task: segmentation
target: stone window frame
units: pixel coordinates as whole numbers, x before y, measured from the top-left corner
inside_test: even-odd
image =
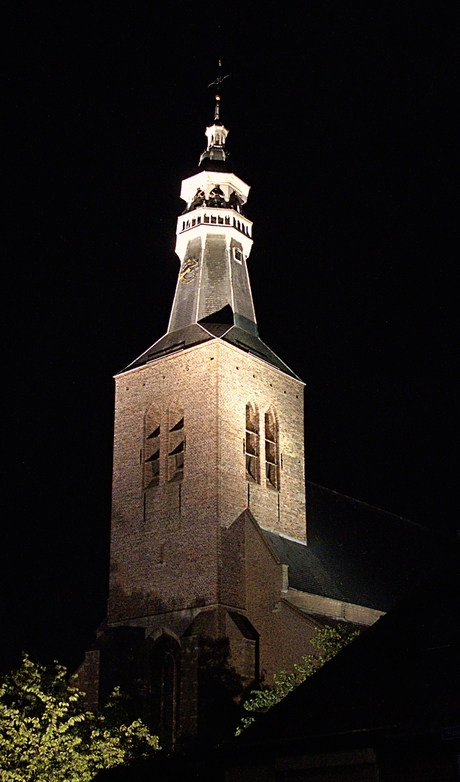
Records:
[[[233,259],[238,263],[241,265],[243,263],[244,255],[241,247],[239,246],[233,246],[232,251],[233,249]]]

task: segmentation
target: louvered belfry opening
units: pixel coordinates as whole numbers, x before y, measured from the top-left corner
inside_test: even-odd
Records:
[[[246,474],[246,480],[257,483],[260,482],[260,453],[259,414],[258,409],[254,403],[248,403],[246,406],[246,421],[245,444]]]
[[[265,454],[266,476],[266,485],[277,490],[280,488],[279,463],[279,438],[277,418],[274,410],[271,408],[265,412]]]
[[[143,478],[144,488],[158,484],[160,479],[160,444],[161,426],[160,413],[153,405],[147,412],[144,423]]]
[[[183,480],[185,455],[185,438],[184,415],[183,409],[177,408],[170,408],[168,415],[169,424],[168,439],[168,481],[178,481]]]

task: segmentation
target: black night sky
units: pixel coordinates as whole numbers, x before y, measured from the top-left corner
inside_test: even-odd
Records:
[[[8,237],[4,247],[4,492],[0,571],[2,579],[2,672],[17,664],[22,648],[43,662],[55,658],[72,667],[79,663],[105,613],[108,568],[114,376],[165,332],[178,271],[174,247],[181,179],[195,172],[213,110],[213,93],[205,86],[215,78],[218,57],[231,75],[223,90],[222,119],[230,131],[228,143],[236,173],[252,186],[246,213],[254,222],[255,244],[248,264],[261,337],[306,383],[307,477],[315,482],[451,535],[458,523],[453,336],[457,306],[458,224],[457,149],[460,8],[451,0],[438,4],[322,1],[279,5],[274,12],[261,4],[195,4],[113,3],[12,5],[5,45],[8,67],[3,90],[3,146],[7,153],[4,212]]]

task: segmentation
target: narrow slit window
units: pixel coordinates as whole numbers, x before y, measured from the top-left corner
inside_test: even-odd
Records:
[[[169,411],[168,453],[168,481],[179,481],[183,479],[185,451],[185,440],[184,411],[173,407]]]
[[[274,411],[270,408],[265,414],[265,456],[266,486],[279,491],[280,485],[279,462],[279,436],[277,419]]]
[[[144,424],[144,447],[143,452],[144,456],[143,463],[143,480],[144,488],[158,484],[160,479],[160,437],[161,433],[160,418],[160,413],[156,408],[151,407],[146,414]]]
[[[246,404],[246,420],[245,443],[246,480],[257,483],[260,482],[260,449],[259,444],[260,440],[259,429],[259,415],[256,406],[252,403]]]
[[[154,645],[151,661],[151,718],[154,729],[159,735],[164,746],[169,748],[174,745],[177,733],[177,725],[179,706],[180,651],[180,647],[176,640],[168,635],[163,634]]]

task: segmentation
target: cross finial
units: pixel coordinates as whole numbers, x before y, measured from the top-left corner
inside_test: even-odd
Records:
[[[230,72],[224,76],[221,75],[221,70],[222,64],[221,60],[218,60],[218,68],[219,66],[218,74],[215,80],[208,85],[207,87],[216,86],[216,93],[215,98],[216,102],[215,107],[214,121],[220,121],[220,99],[221,85],[223,81],[231,75]]]

